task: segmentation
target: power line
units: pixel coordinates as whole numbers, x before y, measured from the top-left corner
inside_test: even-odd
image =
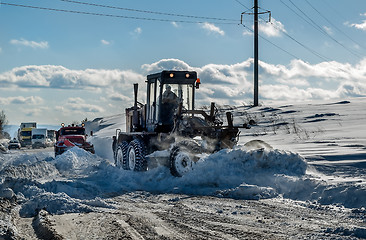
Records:
[[[252,10],[252,8],[249,8],[242,3],[238,0],[233,0],[236,2],[247,9],[248,10]]]
[[[324,61],[329,61],[330,59],[324,56],[312,49],[308,47],[304,44],[297,40],[282,29],[279,28],[271,22],[270,22],[274,28],[275,28],[281,32],[290,39],[295,42],[302,47],[317,57],[323,60]],[[260,36],[260,37],[274,46],[285,52],[290,55],[298,59],[301,59],[286,50],[285,50],[264,37]],[[248,9],[250,9],[247,7],[237,0],[234,1],[238,2],[241,5]],[[260,17],[264,22],[268,22],[266,20],[261,17]],[[245,26],[247,28],[251,31],[253,31],[253,30]],[[282,3],[282,0],[281,1]]]
[[[168,22],[189,23],[196,23],[200,24],[207,23],[207,21],[194,21],[182,20],[164,19],[152,18],[140,17],[130,16],[118,15],[90,12],[71,10],[42,7],[29,5],[15,4],[11,3],[3,2],[0,1],[0,5],[6,5],[11,6],[28,8],[52,11],[70,13],[88,15],[96,16],[111,17],[127,19],[141,20],[152,21]],[[217,24],[236,24],[238,23],[228,22],[210,22],[208,23]]]
[[[259,37],[260,37],[267,42],[272,45],[284,52],[293,57],[297,59],[301,59],[299,57],[282,48],[276,44],[272,42],[266,38],[264,37],[260,34],[259,33]],[[241,24],[243,27],[247,29],[253,33],[254,33],[254,31],[248,27],[242,24]]]
[[[309,21],[297,12],[284,2],[282,1],[284,0],[280,0],[280,2],[293,12],[299,17],[319,31],[319,28],[315,25],[314,24],[314,23],[309,22]],[[322,31],[321,27],[320,30],[321,31]]]
[[[234,19],[219,18],[213,17],[207,17],[188,15],[178,14],[161,12],[144,10],[135,9],[129,8],[119,7],[107,5],[90,3],[77,1],[71,0],[60,0],[60,1],[72,3],[97,7],[107,8],[121,10],[137,12],[144,13],[153,14],[170,16],[179,17],[192,18],[199,19],[203,19],[221,21],[225,21],[238,22],[238,20]]]
[[[289,38],[307,50],[319,58],[325,61],[329,61],[332,60],[328,58],[319,53],[297,40],[293,37],[287,33],[287,32],[280,28],[279,28],[271,22],[270,22],[273,26],[274,27],[278,30],[282,32],[284,34]]]
[[[306,18],[310,20],[313,24],[310,24],[318,30],[323,34],[327,36],[339,45],[349,52],[353,55],[359,58],[363,58],[361,56],[356,53],[352,51],[343,44],[341,43],[329,34],[313,20],[303,11],[294,3],[293,2],[292,0],[288,0],[295,8],[303,14]],[[281,0],[282,4],[284,2]],[[308,20],[307,22],[309,23]]]
[[[310,7],[314,10],[324,19],[331,25],[345,36],[354,43],[359,46],[361,46],[361,44],[360,44],[354,40],[348,35],[345,33],[339,28],[334,24],[327,18],[318,10],[307,0],[305,0]]]
[[[324,56],[312,49],[308,47],[304,44],[297,40],[282,29],[279,28],[271,22],[270,22],[274,28],[275,28],[281,32],[290,39],[295,42],[302,47],[317,57],[323,60],[324,61],[329,61],[330,59]],[[296,57],[294,58],[301,59],[288,51],[280,47],[269,40],[260,35],[259,34],[260,37],[269,43],[276,47],[285,52],[291,56]],[[247,9],[248,10],[252,10],[243,4],[238,0],[233,0],[236,2]],[[268,22],[266,20],[261,17],[260,17],[264,22]],[[248,29],[253,32],[253,30],[245,26]],[[291,9],[291,8],[284,3],[282,4],[284,4]],[[280,0],[281,2],[283,1],[281,0]]]

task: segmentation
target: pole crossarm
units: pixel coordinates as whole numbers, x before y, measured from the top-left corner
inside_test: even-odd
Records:
[[[249,10],[242,12],[241,15],[241,26],[243,23],[243,15],[255,15],[255,13],[249,12],[248,12]],[[271,11],[267,10],[263,12],[258,12],[258,15],[265,14],[269,14],[269,18],[267,22],[271,22]]]

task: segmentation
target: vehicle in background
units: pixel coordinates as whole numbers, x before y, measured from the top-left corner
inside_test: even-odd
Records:
[[[50,146],[54,146],[54,145],[56,142],[56,130],[47,130],[47,140],[48,144],[46,145]]]
[[[27,123],[22,123],[21,122],[20,127],[18,130],[18,139],[22,147],[29,146],[33,145],[32,144],[32,129],[36,128],[37,126],[36,122],[25,122]]]
[[[62,126],[56,133],[56,139],[57,141],[55,145],[54,144],[55,156],[56,156],[61,154],[69,149],[73,147],[78,147],[90,152],[94,154],[95,153],[94,148],[94,146],[86,140],[87,136],[87,135],[85,131],[84,123],[80,126],[72,124],[67,126],[63,123],[60,125]]]
[[[19,141],[14,138],[14,139],[9,142],[8,144],[8,148],[9,150],[12,149],[20,149],[21,147],[21,145]]]
[[[47,146],[47,129],[45,128],[35,128],[33,129],[32,130],[32,137],[31,141],[32,147],[33,149],[38,148],[46,148]]]

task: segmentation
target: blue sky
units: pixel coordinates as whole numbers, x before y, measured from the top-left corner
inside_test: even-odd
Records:
[[[78,1],[4,0],[0,6],[0,110],[4,110],[11,124],[18,124],[23,121],[36,121],[43,124],[55,124],[117,114],[132,104],[132,85],[136,82],[141,84],[140,101],[144,102],[143,86],[146,74],[168,69],[196,70],[201,78],[202,86],[197,97],[200,105],[215,101],[222,104],[250,104],[252,100],[253,35],[251,31],[253,23],[252,16],[243,16],[243,25],[239,25],[242,12],[253,6],[253,0],[188,0],[182,1],[160,0],[110,0],[102,1],[82,0]],[[260,25],[260,103],[269,104],[274,101],[292,102],[325,99],[344,99],[366,95],[366,2],[362,0],[347,1],[343,0],[259,0],[261,11],[271,10],[271,23],[265,23],[269,15],[262,15]],[[157,12],[161,14],[153,14],[148,12]],[[97,4],[105,6],[91,6]]]

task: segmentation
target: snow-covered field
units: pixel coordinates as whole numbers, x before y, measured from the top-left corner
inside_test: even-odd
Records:
[[[55,158],[52,149],[11,151],[6,154],[0,154],[1,207],[0,216],[0,237],[14,239],[35,239],[51,237],[58,239],[242,239],[304,239],[347,239],[366,238],[366,124],[366,98],[356,98],[343,101],[263,106],[254,108],[246,107],[221,107],[224,111],[229,110],[234,113],[234,125],[241,125],[253,120],[257,123],[249,129],[242,129],[238,146],[232,150],[224,150],[202,158],[193,171],[180,178],[171,177],[169,170],[163,166],[144,172],[125,171],[114,167],[111,144],[117,128],[124,129],[124,114],[96,119],[87,125],[89,131],[93,129],[94,135],[90,139],[95,146],[95,156],[77,147]],[[261,139],[274,148],[261,151],[248,149],[244,144],[252,139]]]

